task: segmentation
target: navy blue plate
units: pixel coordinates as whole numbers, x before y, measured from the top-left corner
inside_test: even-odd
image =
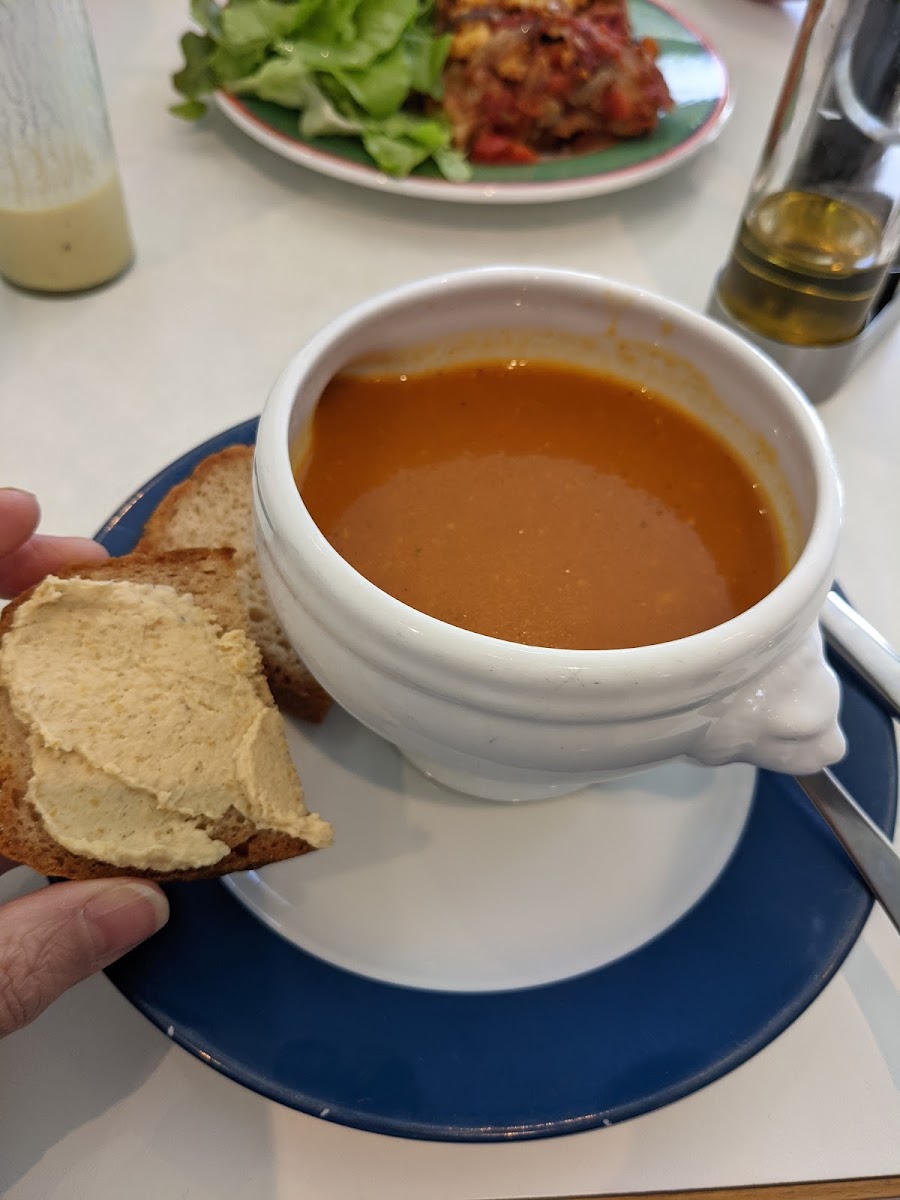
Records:
[[[726,869],[700,903],[661,936],[608,966],[559,983],[517,991],[470,994],[416,990],[373,981],[327,964],[290,944],[250,915],[217,881],[169,886],[173,918],[163,932],[108,970],[112,981],[148,1018],[201,1060],[265,1096],[311,1114],[375,1132],[427,1139],[482,1141],[545,1137],[615,1123],[671,1102],[719,1078],[769,1043],[807,1007],[834,975],[863,927],[872,901],[843,852],[792,779],[761,772],[745,834]],[[851,751],[835,773],[884,830],[893,830],[897,799],[897,762],[891,722],[841,665],[844,724]],[[136,493],[104,527],[99,537],[115,555],[132,549],[156,503],[206,455],[234,442],[253,443],[256,421],[248,421],[191,450]]]

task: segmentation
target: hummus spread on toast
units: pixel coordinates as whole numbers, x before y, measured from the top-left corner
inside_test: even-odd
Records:
[[[53,839],[70,851],[118,866],[163,871],[199,868],[226,858],[231,848],[215,832],[245,822],[254,828],[283,832],[319,849],[332,841],[331,825],[305,809],[301,787],[289,756],[281,718],[267,691],[256,646],[241,630],[222,631],[213,614],[168,586],[48,577],[18,609],[0,647],[0,682],[6,687],[15,716],[27,731],[33,770],[27,794]]]

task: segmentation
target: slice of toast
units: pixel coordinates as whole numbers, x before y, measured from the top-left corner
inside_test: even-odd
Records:
[[[57,843],[49,833],[36,809],[25,798],[33,770],[27,732],[14,714],[5,688],[0,687],[0,853],[43,874],[73,879],[87,879],[123,875],[169,881],[209,878],[264,865],[303,854],[314,848],[305,841],[282,832],[259,829],[233,806],[206,831],[231,847],[228,856],[209,866],[168,872],[121,867],[73,853]],[[197,605],[213,613],[223,630],[239,630],[249,635],[249,619],[240,597],[231,549],[186,550],[157,555],[135,554],[60,570],[57,579],[124,580],[136,583],[168,585],[180,593],[191,595]],[[31,588],[9,604],[0,615],[0,644],[12,625],[15,612],[35,591]],[[271,696],[261,672],[254,686],[264,701],[272,703]]]
[[[253,447],[235,444],[202,460],[188,479],[173,488],[161,502],[145,526],[137,551],[153,554],[180,548],[223,546],[234,548],[239,587],[250,616],[251,635],[260,649],[268,682],[277,703],[295,716],[320,723],[332,702],[291,647],[272,609],[258,569],[254,539],[251,480]]]

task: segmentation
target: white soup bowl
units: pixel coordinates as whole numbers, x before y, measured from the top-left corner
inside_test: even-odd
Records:
[[[259,563],[272,603],[292,645],[337,702],[434,779],[467,794],[495,800],[535,799],[574,791],[597,781],[680,757],[709,765],[740,761],[789,773],[810,773],[842,757],[845,743],[837,722],[839,687],[824,658],[817,617],[831,582],[841,520],[840,486],[821,424],[800,391],[763,355],[712,320],[634,288],[581,274],[529,268],[488,268],[424,280],[375,297],[333,321],[295,354],[277,381],[261,416],[253,468]],[[604,371],[652,388],[699,418],[726,439],[768,492],[787,539],[793,564],[784,580],[752,608],[716,627],[676,641],[627,649],[573,651],[511,643],[457,628],[408,607],[364,578],[331,547],[305,508],[292,475],[292,454],[328,381],[345,367],[386,366],[400,370],[506,355],[558,360]]]

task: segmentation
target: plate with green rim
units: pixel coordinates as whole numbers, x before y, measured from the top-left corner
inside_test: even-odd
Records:
[[[251,138],[283,157],[319,173],[384,192],[462,203],[541,203],[609,194],[654,179],[682,164],[715,139],[731,112],[731,96],[725,63],[701,33],[654,0],[630,0],[632,24],[637,37],[652,37],[659,46],[659,65],[674,101],[674,109],[662,117],[655,133],[588,153],[550,156],[528,166],[474,166],[472,179],[466,182],[445,181],[433,164],[424,164],[406,178],[392,177],[379,170],[356,139],[338,136],[301,139],[296,111],[254,98],[217,93],[216,102],[223,114]]]

